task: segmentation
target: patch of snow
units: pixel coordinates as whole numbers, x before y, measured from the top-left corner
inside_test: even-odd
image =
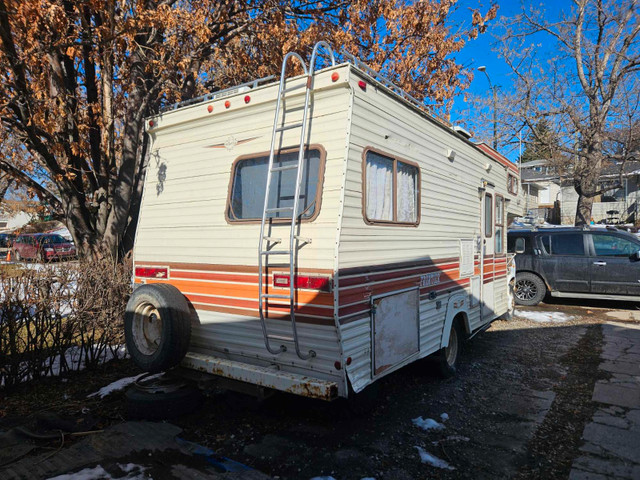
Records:
[[[442,413],[440,416],[440,418],[442,422],[446,422],[449,418],[448,414],[446,413]]]
[[[524,318],[535,322],[542,323],[563,323],[573,319],[574,317],[561,312],[535,311],[515,310],[515,316],[517,317]]]
[[[47,480],[132,480],[147,480],[148,476],[144,473],[147,468],[136,464],[117,464],[117,465],[121,472],[114,477],[100,465],[93,467],[84,469],[74,473],[60,475],[55,477],[51,477]]]
[[[438,468],[450,470],[454,470],[456,469],[445,461],[439,458],[434,456],[427,452],[420,446],[414,446],[418,451],[420,458],[422,462]]]
[[[426,431],[431,430],[441,430],[446,429],[444,425],[430,418],[424,419],[421,416],[416,418],[412,419],[412,423],[418,427]]]
[[[123,378],[112,383],[102,388],[95,392],[88,395],[87,398],[98,396],[102,398],[114,392],[119,391],[127,387],[146,374],[144,373],[136,376]],[[157,378],[164,373],[160,373],[148,377],[149,379],[153,378]]]

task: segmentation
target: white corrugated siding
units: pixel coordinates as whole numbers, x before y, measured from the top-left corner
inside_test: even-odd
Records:
[[[352,81],[355,98],[353,107],[343,210],[338,253],[339,269],[398,263],[458,258],[460,254],[459,240],[465,238],[475,239],[480,233],[481,206],[478,191],[484,180],[495,184],[495,192],[507,198],[514,197],[507,194],[507,168],[486,156],[468,143],[427,120],[420,114],[402,104],[381,89],[369,88],[363,91],[356,87],[356,78]],[[387,226],[366,225],[363,218],[362,153],[369,146],[395,157],[419,163],[421,175],[421,220],[418,227]],[[371,377],[371,335],[369,318],[341,325],[345,358],[351,356],[354,360],[348,371],[351,382],[359,385]],[[434,300],[423,293],[420,304],[420,341],[421,357],[430,354],[440,349],[449,293],[445,290],[439,292]],[[506,309],[506,280],[500,281],[502,293],[496,294],[496,314],[502,314]],[[468,310],[470,327],[475,329],[481,326],[479,307]],[[447,151],[450,147],[457,153],[453,162],[447,158]],[[488,163],[492,166],[488,173],[485,168]],[[470,289],[467,285],[464,290],[469,294]]]
[[[197,264],[192,270],[200,271],[197,265],[257,267],[260,224],[229,224],[225,218],[232,165],[239,156],[269,152],[277,86],[271,85],[250,92],[251,102],[246,106],[243,101],[244,94],[229,98],[232,107],[225,112],[224,100],[213,102],[213,113],[207,113],[206,103],[163,114],[154,119],[153,141],[134,253],[135,264]],[[333,364],[340,359],[340,347],[333,319],[333,307],[326,307],[326,325],[298,322],[301,348],[305,354],[311,347],[318,356],[306,361],[299,359],[291,342],[284,342],[289,351],[275,356],[267,353],[259,320],[255,317],[198,309],[198,325],[194,326],[191,349],[200,353],[262,364],[278,363],[283,370],[336,380],[344,394],[344,372],[337,372]],[[350,93],[345,83],[332,86],[329,71],[317,76],[310,127],[309,144],[320,145],[326,150],[320,212],[314,221],[301,223],[299,235],[313,239],[300,249],[297,261],[298,268],[333,271],[340,199],[343,182],[344,161]],[[287,99],[286,124],[301,122],[304,88]],[[288,321],[267,319],[269,334],[291,337],[291,327]],[[269,236],[283,238],[277,249],[288,249],[289,225],[275,225]],[[299,128],[283,132],[281,148],[298,147]],[[347,79],[346,68],[342,66],[340,77]],[[183,288],[190,288],[188,280],[182,282]],[[271,344],[276,348],[283,342],[275,341]],[[288,257],[282,256],[272,260],[284,259],[288,264]],[[219,290],[221,282],[213,282]]]

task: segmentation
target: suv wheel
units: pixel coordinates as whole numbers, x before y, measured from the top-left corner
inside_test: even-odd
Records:
[[[541,278],[533,273],[523,272],[516,275],[515,289],[514,290],[515,302],[520,305],[531,306],[536,305],[542,301],[546,294],[546,288],[545,284]]]

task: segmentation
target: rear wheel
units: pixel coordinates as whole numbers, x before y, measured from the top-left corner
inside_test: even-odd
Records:
[[[459,322],[454,319],[450,332],[448,345],[440,350],[436,355],[436,359],[439,373],[443,378],[448,378],[453,377],[456,373],[459,360],[462,350],[462,344],[464,336],[463,330]]]
[[[538,276],[529,272],[523,272],[516,275],[516,279],[514,292],[515,300],[518,305],[531,306],[535,306],[543,300],[546,294],[546,287],[542,279]]]

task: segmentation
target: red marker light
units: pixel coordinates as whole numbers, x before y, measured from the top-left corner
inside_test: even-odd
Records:
[[[332,72],[331,79],[334,83],[335,82],[339,79],[339,74],[338,72],[334,72],[333,74]]]
[[[348,367],[352,362],[352,359],[353,358],[349,357],[345,360],[347,361],[345,362]]]
[[[337,360],[334,364],[334,366],[336,370],[340,370],[341,368],[341,363],[338,361]]]
[[[227,100],[224,105],[226,106],[224,107],[228,109],[231,105],[230,101],[228,100]]]
[[[247,95],[244,97],[244,101],[247,105],[250,102],[251,98],[249,95]]]
[[[149,127],[153,127],[155,124],[153,120],[149,121]]]
[[[210,114],[213,110],[213,107],[214,106],[210,105],[207,108],[207,110]]]
[[[323,291],[327,292],[331,292],[331,282],[329,277],[318,277],[299,275],[294,277],[294,288]],[[273,284],[274,288],[289,288],[290,284],[290,277],[286,274],[274,274],[273,279]]]
[[[361,79],[358,83],[358,86],[364,91],[366,91],[367,84],[363,81]]]
[[[164,267],[163,268],[159,267],[135,267],[135,277],[151,278],[168,279],[168,268]]]

